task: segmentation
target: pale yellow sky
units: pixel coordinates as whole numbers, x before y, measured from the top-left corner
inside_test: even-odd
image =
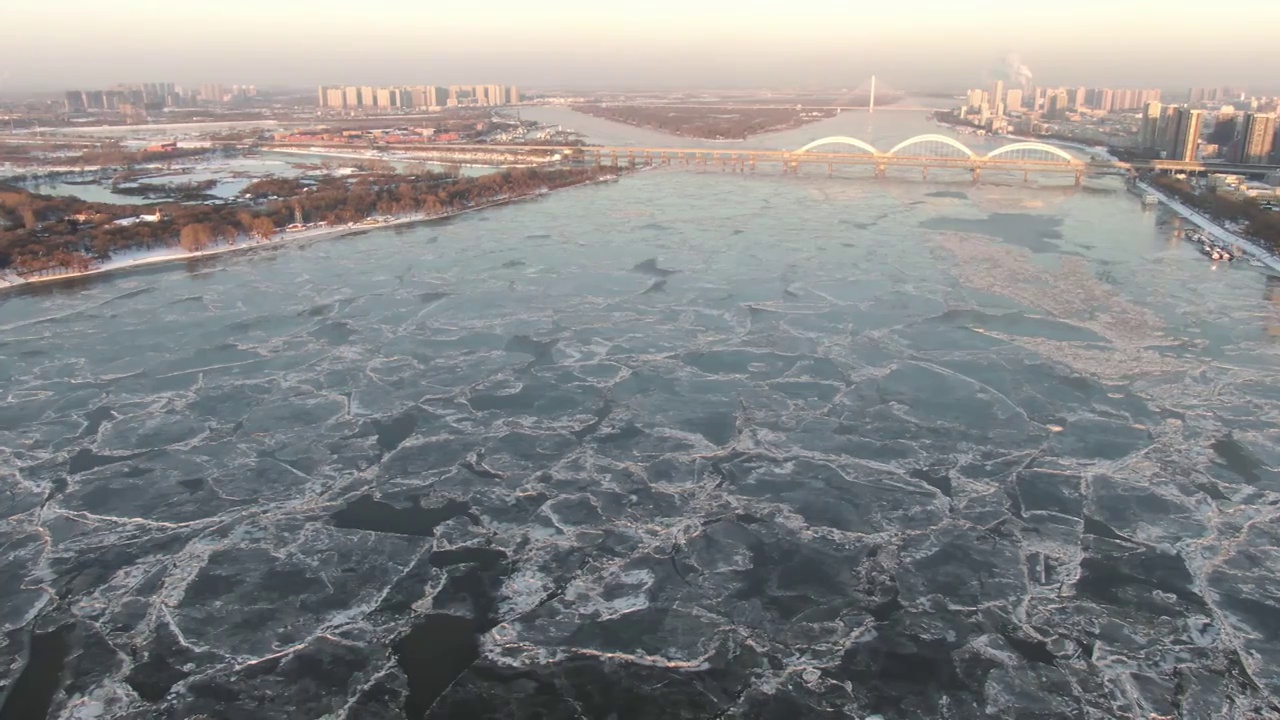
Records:
[[[426,3],[419,0],[275,0],[191,0],[6,0],[0,31],[0,90],[99,86],[121,81],[228,82],[305,85],[322,82],[499,82],[538,86],[646,86],[854,85],[871,72],[902,88],[954,87],[981,81],[1007,53],[1018,53],[1044,83],[1146,85],[1172,88],[1195,84],[1234,84],[1261,91],[1280,91],[1274,69],[1280,67],[1280,45],[1274,37],[1280,24],[1280,1],[1239,0],[1210,15],[1203,3],[1190,1],[1080,0],[1070,3],[1020,3],[1007,0],[898,0],[870,8],[849,0],[640,0],[627,3],[592,0],[489,0],[484,3]]]

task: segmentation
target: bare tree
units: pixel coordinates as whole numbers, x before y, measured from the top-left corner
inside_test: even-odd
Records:
[[[213,240],[213,232],[209,225],[202,223],[193,223],[183,227],[180,234],[180,245],[189,252],[200,252]]]
[[[252,223],[252,233],[258,237],[264,240],[270,239],[276,232],[275,224],[268,217],[256,217]]]

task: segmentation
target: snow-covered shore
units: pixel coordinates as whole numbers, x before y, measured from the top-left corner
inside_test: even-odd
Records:
[[[1245,252],[1252,258],[1260,262],[1270,269],[1280,273],[1280,258],[1255,243],[1235,233],[1229,231],[1216,222],[1159,189],[1139,179],[1137,186],[1158,198],[1176,212],[1222,243],[1236,246]]]
[[[458,162],[452,159],[449,153],[423,154],[415,154],[411,151],[395,152],[369,150],[364,152],[356,149],[344,151],[323,147],[302,146],[298,147],[285,147],[278,145],[266,146],[266,151],[274,153],[307,155],[348,159],[379,160],[394,162],[423,163],[431,165],[453,165],[470,168],[482,168],[494,170],[513,168],[530,168],[553,164],[559,160],[549,159],[541,162],[503,163]]]
[[[448,212],[429,215],[419,213],[401,216],[374,224],[359,224],[315,227],[292,232],[281,232],[267,239],[238,238],[234,245],[224,245],[201,251],[189,252],[176,246],[118,253],[108,260],[85,272],[60,274],[29,279],[20,278],[10,272],[0,272],[0,289],[23,287],[43,283],[102,274],[168,262],[191,260],[233,252],[267,247],[302,240],[328,239],[359,232],[443,219],[521,200],[539,197],[549,191],[504,197],[483,204]],[[611,176],[584,181],[561,189],[608,181]]]

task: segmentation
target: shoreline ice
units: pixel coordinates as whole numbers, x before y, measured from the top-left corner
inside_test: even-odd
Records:
[[[176,245],[169,247],[130,253],[120,253],[98,266],[85,272],[67,273],[30,279],[17,278],[12,272],[0,272],[0,291],[69,279],[86,277],[162,263],[196,259],[233,252],[273,246],[299,240],[311,240],[333,238],[357,232],[440,220],[496,206],[539,197],[556,190],[545,190],[540,192],[504,197],[483,204],[448,212],[429,215],[415,214],[397,217],[391,220],[367,225],[358,223],[349,225],[320,227],[291,232],[279,232],[267,240],[239,242],[244,238],[238,238],[236,245],[226,245],[211,249],[194,252],[185,251]],[[557,189],[561,190],[609,181],[612,177],[601,177],[580,182]]]

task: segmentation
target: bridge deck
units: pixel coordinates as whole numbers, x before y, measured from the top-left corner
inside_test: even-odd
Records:
[[[1113,161],[1093,160],[1039,160],[978,156],[971,157],[856,153],[848,152],[832,153],[740,148],[610,146],[590,146],[467,144],[416,146],[386,144],[373,146],[378,148],[439,154],[454,152],[483,152],[524,155],[535,154],[541,155],[556,154],[611,163],[616,162],[708,161],[757,164],[763,163],[867,165],[882,167],[909,167],[934,169],[1038,171],[1093,174],[1100,173],[1155,171],[1180,172],[1214,172],[1238,174],[1263,174],[1280,170],[1280,166],[1227,164],[1165,160]],[[266,146],[299,149],[306,147],[326,147],[354,149],[350,143],[317,142],[302,144],[273,144]]]

